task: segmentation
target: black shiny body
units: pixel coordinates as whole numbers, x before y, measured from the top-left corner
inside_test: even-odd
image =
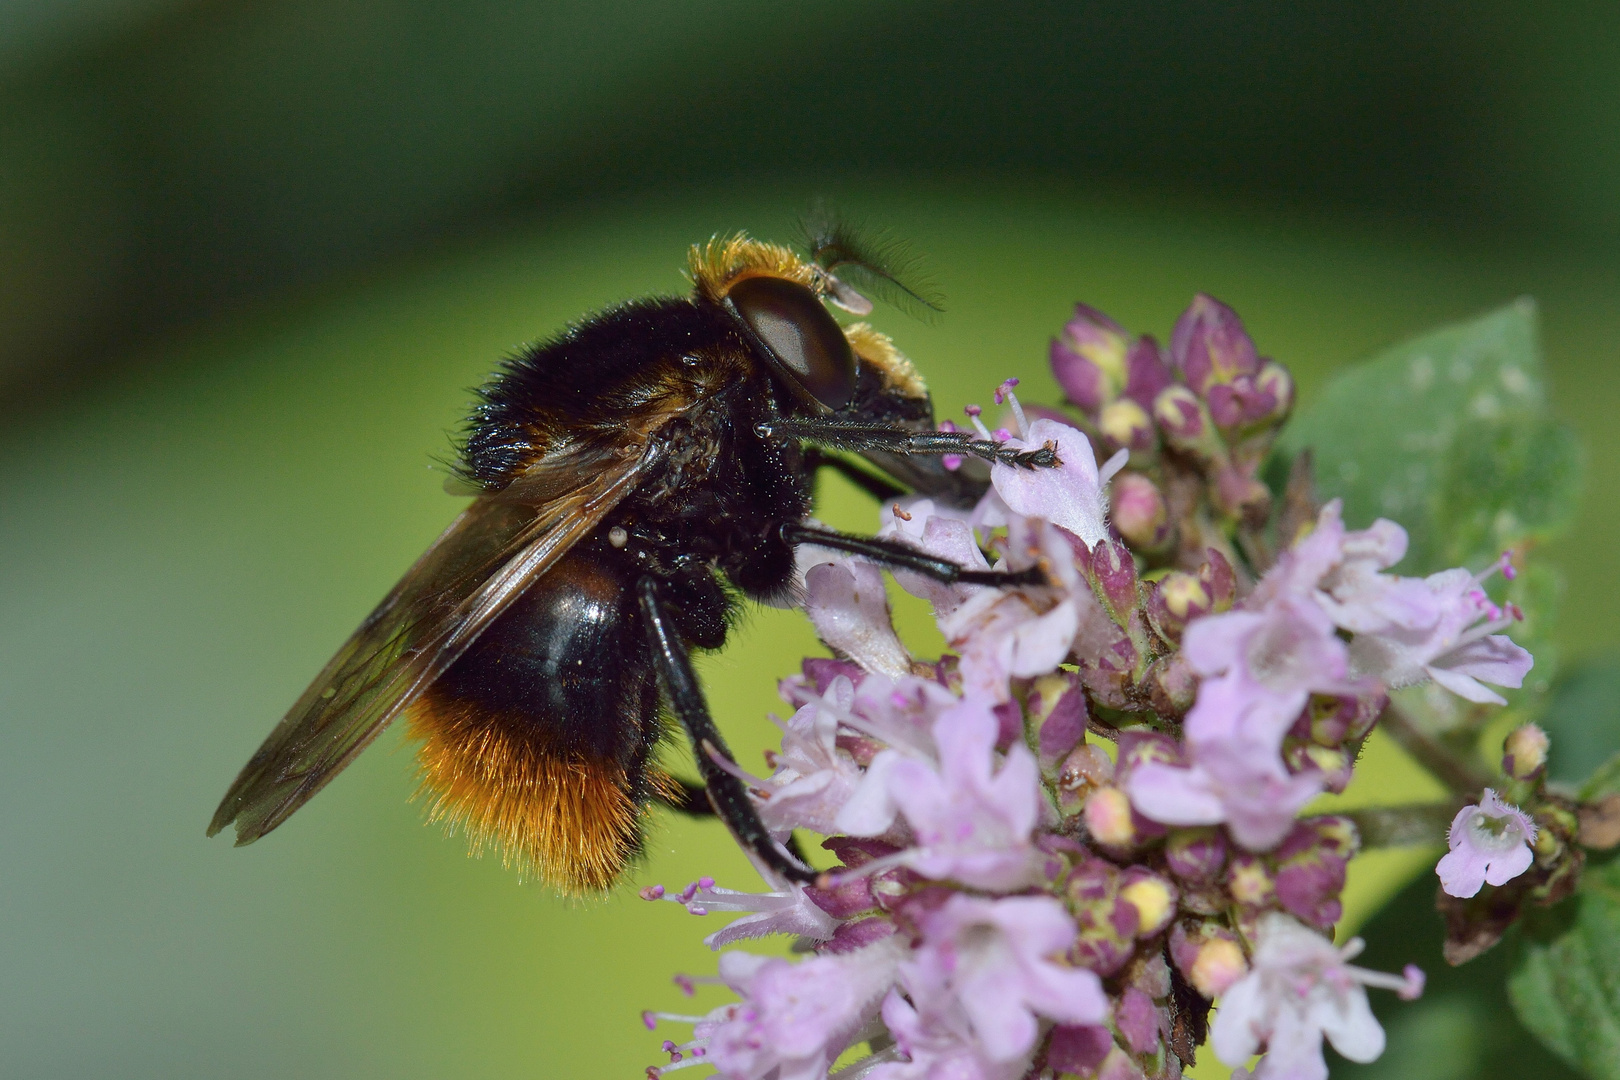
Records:
[[[537,433],[566,425],[570,436],[618,424],[667,386],[672,373],[693,375],[703,391],[659,432],[656,461],[643,481],[595,530],[515,601],[426,692],[429,705],[468,705],[489,724],[521,729],[537,753],[610,762],[623,770],[638,804],[650,798],[645,769],[664,728],[652,650],[634,587],[642,578],[655,582],[659,601],[686,645],[706,650],[722,647],[740,596],[773,602],[788,598],[794,584],[794,552],[780,528],[809,515],[813,472],[797,439],[762,437],[755,427],[799,409],[795,400],[766,365],[754,362],[731,317],[713,307],[681,299],[630,304],[584,323],[559,340],[516,356],[484,390],[466,436],[463,469],[468,478],[496,489],[525,468]]]

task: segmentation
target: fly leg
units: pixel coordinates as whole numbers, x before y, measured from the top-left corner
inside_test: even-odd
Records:
[[[972,570],[945,559],[929,555],[903,543],[881,538],[856,536],[821,527],[793,522],[781,525],[781,536],[789,545],[807,544],[860,555],[889,568],[915,572],[946,584],[973,584],[1008,587],[1047,584],[1047,578],[1038,565],[1016,571]]]
[[[1054,467],[1061,463],[1052,444],[1032,450],[1021,450],[1008,444],[978,438],[967,432],[915,432],[885,425],[827,417],[780,417],[758,424],[755,431],[763,438],[798,439],[810,444],[867,454],[926,455],[957,454],[1027,469]]]
[[[708,802],[741,844],[756,853],[765,864],[790,881],[813,882],[818,873],[793,861],[781,850],[759,818],[742,781],[719,765],[716,758],[736,764],[708,710],[689,653],[672,617],[665,611],[655,578],[644,576],[637,583],[638,600],[647,629],[657,675],[672,708],[690,738]]]

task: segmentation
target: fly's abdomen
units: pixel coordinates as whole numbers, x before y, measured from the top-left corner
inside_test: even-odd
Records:
[[[410,731],[419,740],[424,794],[431,798],[430,816],[466,830],[476,852],[494,844],[509,863],[570,893],[604,889],[640,851],[645,804],[666,780],[649,759],[659,731],[658,693],[633,590],[634,571],[598,547],[571,552],[513,603],[411,708]]]

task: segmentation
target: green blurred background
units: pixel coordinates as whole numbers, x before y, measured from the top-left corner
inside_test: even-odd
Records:
[[[271,839],[241,852],[201,832],[224,785],[313,672],[455,510],[434,468],[474,386],[502,353],[596,307],[651,291],[679,291],[685,244],[739,226],[780,238],[817,195],[913,241],[928,257],[950,309],[934,326],[879,311],[950,413],[1013,373],[1050,398],[1044,344],[1077,298],[1162,335],[1195,289],[1237,305],[1264,350],[1293,366],[1306,397],[1336,368],[1395,340],[1529,293],[1541,300],[1553,398],[1589,447],[1589,490],[1575,533],[1545,552],[1572,577],[1559,642],[1572,658],[1615,647],[1620,475],[1620,10],[1610,4],[1406,3],[854,4],[420,2],[413,0],[5,0],[0,28],[0,1075],[10,1077],[633,1077],[660,1055],[635,1018],[641,1007],[684,1008],[668,974],[713,970],[697,939],[713,926],[623,892],[599,903],[561,903],[419,824],[409,758],[390,736]],[[705,671],[716,709],[748,765],[769,739],[775,679],[816,646],[794,616],[761,611]],[[666,820],[637,882],[681,883],[705,872],[743,888],[751,876],[716,828]],[[1401,851],[1362,859],[1353,870],[1350,919],[1358,920],[1433,856]],[[1422,781],[1396,751],[1378,743],[1355,798],[1413,797]],[[869,529],[873,511],[832,483],[822,516]]]

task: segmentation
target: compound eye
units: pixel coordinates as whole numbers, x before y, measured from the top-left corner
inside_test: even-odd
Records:
[[[833,411],[847,405],[853,396],[856,379],[856,358],[841,328],[814,293],[805,286],[786,279],[762,276],[744,279],[729,290],[726,297],[735,312],[773,356],[778,365],[803,391]]]

